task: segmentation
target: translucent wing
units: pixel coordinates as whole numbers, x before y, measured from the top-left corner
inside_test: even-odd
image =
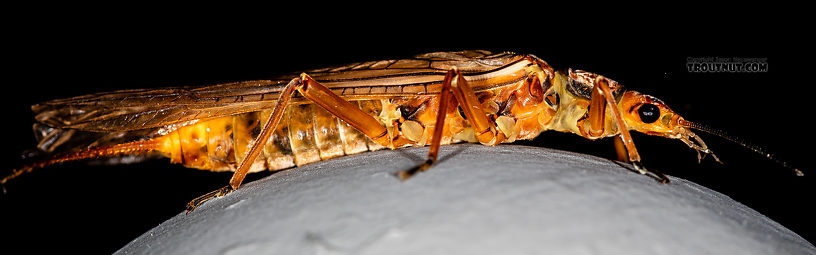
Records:
[[[39,142],[38,147],[41,151],[50,152],[84,148],[126,142],[156,135],[158,130],[173,125],[183,125],[187,122],[270,109],[275,106],[283,88],[297,73],[270,79],[219,84],[210,86],[127,90],[99,93],[50,101],[32,106],[37,123],[33,126]],[[524,56],[508,52],[495,54],[485,51],[461,51],[457,52],[440,52],[418,55],[413,58],[363,62],[342,66],[306,71],[314,78],[348,100],[363,97],[387,98],[393,96],[414,96],[418,93],[434,93],[429,85],[441,82],[444,73],[454,67],[466,74],[477,74],[499,68],[519,60]],[[303,101],[298,95],[293,95],[293,102]],[[417,92],[417,87],[424,87],[424,92]]]
[[[295,75],[288,75],[269,80],[245,81],[201,87],[126,90],[94,94],[50,101],[32,106],[38,123],[54,128],[96,132],[117,132],[157,128],[172,124],[257,111],[274,107],[282,89]],[[522,58],[514,53],[504,53],[492,54],[486,51],[462,51],[460,52],[442,52],[422,54],[410,59],[385,60],[356,63],[344,66],[307,71],[310,75],[342,96],[357,96],[362,95],[354,88],[391,87],[404,87],[408,85],[441,81],[443,74],[454,66],[464,73],[476,73],[491,70]],[[392,95],[417,93],[398,90],[384,90]]]
[[[32,106],[37,122],[55,128],[100,132],[127,131],[154,128],[187,121],[256,111],[274,106],[281,88],[289,81],[279,80],[262,80],[260,81],[246,81],[194,88],[174,88],[127,90],[94,94],[50,101]]]

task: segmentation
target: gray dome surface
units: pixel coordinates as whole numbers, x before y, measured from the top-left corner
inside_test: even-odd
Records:
[[[673,177],[670,185],[661,184],[649,177],[632,172],[619,163],[597,157],[543,148],[508,145],[489,147],[478,145],[463,144],[442,147],[439,163],[428,171],[401,183],[393,174],[424,162],[427,148],[409,148],[393,151],[377,151],[333,159],[284,171],[242,186],[227,196],[209,201],[190,214],[183,212],[142,235],[119,250],[117,254],[486,254],[816,254],[816,247],[779,224],[726,196],[685,180]]]

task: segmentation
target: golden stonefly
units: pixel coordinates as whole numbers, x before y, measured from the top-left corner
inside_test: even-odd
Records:
[[[507,52],[495,53],[478,51],[468,51],[427,53],[406,59],[372,61],[315,70],[270,79],[219,84],[208,86],[126,90],[94,94],[50,101],[31,106],[36,115],[37,149],[47,157],[16,170],[1,180],[1,185],[25,172],[62,162],[90,158],[159,154],[187,167],[216,171],[235,171],[227,186],[202,196],[188,203],[188,212],[211,198],[223,196],[238,188],[248,172],[284,169],[336,157],[385,148],[395,149],[408,146],[430,146],[427,160],[414,168],[398,172],[397,176],[403,180],[428,169],[436,162],[439,145],[461,142],[477,142],[489,146],[532,138],[547,130],[575,133],[589,139],[617,136],[619,155],[633,165],[635,170],[668,184],[669,178],[658,172],[644,168],[629,131],[680,140],[698,153],[698,160],[707,155],[720,161],[692,129],[704,131],[744,146],[802,175],[800,171],[761,149],[747,144],[722,132],[684,119],[655,97],[624,89],[622,85],[604,76],[580,70],[555,71],[549,64],[533,55]]]

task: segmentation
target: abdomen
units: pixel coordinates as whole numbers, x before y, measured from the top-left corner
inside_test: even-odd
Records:
[[[424,146],[430,144],[439,105],[439,97],[432,95],[359,100],[351,101],[387,128],[389,139],[389,144],[377,144],[360,132],[315,104],[301,102],[288,106],[278,126],[264,146],[262,152],[250,168],[250,172],[283,169],[341,156],[388,148],[393,149],[408,146]],[[181,163],[188,167],[216,171],[234,171],[258,136],[272,111],[266,110],[210,119],[183,126],[154,139],[160,142],[159,151],[174,163]],[[501,142],[511,142],[517,139],[531,139],[541,132],[539,114],[527,114],[522,112],[541,113],[538,107],[527,109],[521,103],[505,104],[507,109],[499,113],[511,119],[512,135]],[[472,128],[455,107],[450,107],[442,112],[447,115],[442,134],[442,145],[463,141],[476,142]],[[507,101],[499,94],[530,94],[526,93],[505,92],[497,88],[487,100]]]
[[[288,106],[278,126],[265,145],[262,152],[250,169],[250,173],[266,169],[277,170],[345,155],[385,148],[373,142],[360,132],[315,104],[299,104]],[[237,169],[247,150],[251,147],[271,113],[272,109],[261,111],[222,117],[201,121],[178,128],[154,139],[160,142],[159,151],[174,163],[181,163],[187,167],[218,171],[233,171]],[[355,101],[365,111],[378,118],[382,110],[382,103],[378,100]]]

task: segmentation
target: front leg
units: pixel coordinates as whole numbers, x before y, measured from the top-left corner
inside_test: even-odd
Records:
[[[639,173],[649,175],[662,183],[669,183],[670,181],[665,175],[657,171],[646,169],[641,162],[640,156],[636,148],[628,127],[623,119],[615,101],[607,79],[602,76],[597,76],[593,83],[594,84],[587,119],[589,123],[588,134],[591,136],[599,136],[604,133],[605,127],[604,127],[607,108],[610,111],[615,125],[620,134],[615,137],[620,139],[623,146],[618,146],[617,150],[619,155],[627,155],[629,161]]]

